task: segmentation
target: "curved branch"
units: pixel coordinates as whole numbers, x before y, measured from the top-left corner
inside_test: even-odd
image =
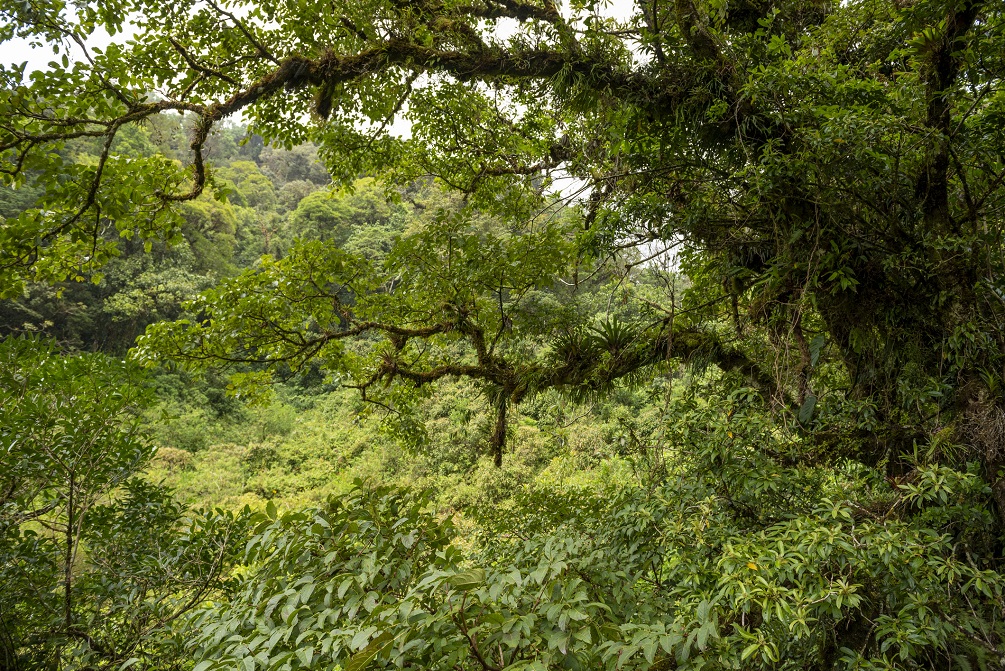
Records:
[[[553,368],[537,367],[528,372],[527,379],[534,380],[534,385],[522,388],[521,394],[549,387],[581,387],[594,391],[601,391],[615,382],[644,368],[675,359],[683,360],[701,358],[727,372],[738,372],[769,398],[780,394],[780,386],[775,378],[737,347],[724,341],[714,333],[694,328],[666,329],[665,323],[660,332],[649,338],[636,338],[634,344],[615,351],[605,358],[598,357],[595,352],[589,351],[568,358],[561,364]]]

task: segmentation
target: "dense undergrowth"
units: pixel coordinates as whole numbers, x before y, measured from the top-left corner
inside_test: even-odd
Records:
[[[218,413],[199,390],[148,409],[146,419],[157,448],[146,477],[169,486],[185,503],[238,509],[246,504],[260,510],[269,499],[288,509],[324,502],[329,496],[346,494],[357,479],[433,492],[433,504],[445,514],[509,504],[522,489],[538,484],[630,483],[634,481],[632,434],[658,413],[643,389],[593,403],[575,404],[555,393],[541,398],[511,418],[509,450],[502,468],[496,468],[484,448],[491,425],[490,409],[470,386],[457,383],[440,386],[421,407],[422,436],[405,441],[387,427],[383,411],[366,406],[353,390],[317,390],[282,384],[265,403],[253,406],[230,405]]]

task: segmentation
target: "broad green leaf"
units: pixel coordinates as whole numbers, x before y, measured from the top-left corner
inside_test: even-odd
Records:
[[[367,668],[380,652],[390,645],[394,638],[394,636],[388,632],[383,632],[369,642],[367,646],[353,655],[345,665],[344,671],[362,671]]]
[[[447,583],[459,591],[468,591],[476,588],[480,586],[485,582],[486,577],[486,573],[483,569],[475,568],[455,574],[448,578]]]

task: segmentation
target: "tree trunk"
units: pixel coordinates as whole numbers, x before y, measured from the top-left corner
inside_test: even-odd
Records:
[[[492,452],[494,464],[497,468],[502,466],[502,456],[506,441],[507,421],[507,410],[508,402],[507,395],[501,391],[497,405],[497,414],[495,426],[491,439],[490,445]]]

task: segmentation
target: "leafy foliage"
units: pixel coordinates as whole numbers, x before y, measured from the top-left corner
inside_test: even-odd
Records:
[[[13,66],[0,71],[0,174],[22,194],[4,194],[0,243],[0,293],[31,298],[32,282],[105,281],[94,273],[132,245],[187,251],[176,299],[204,278],[223,281],[184,305],[152,309],[126,290],[108,305],[148,328],[135,353],[146,363],[180,360],[207,368],[232,366],[239,393],[297,375],[355,387],[397,417],[398,441],[435,447],[417,421],[459,377],[478,385],[480,407],[457,400],[458,419],[492,412],[489,446],[498,465],[516,409],[565,393],[584,401],[662,373],[646,412],[621,418],[621,434],[605,436],[605,458],[630,460],[639,485],[566,491],[543,476],[483,482],[486,490],[537,482],[528,494],[487,497],[466,508],[460,535],[420,497],[365,485],[326,507],[279,515],[273,503],[258,520],[239,594],[207,605],[188,624],[198,671],[214,667],[598,668],[998,668],[1002,663],[1000,540],[1005,511],[1005,356],[1003,271],[1002,4],[977,0],[723,1],[636,2],[621,19],[602,14],[598,3],[539,0],[363,0],[328,2],[117,0],[71,5],[0,1],[0,38],[24,37],[61,55],[43,72]],[[114,432],[94,492],[124,480],[146,453],[127,435]],[[44,511],[48,484],[27,453],[16,454],[18,511]],[[279,462],[288,454],[263,441],[245,453],[249,471]],[[157,153],[137,128],[184,115]],[[39,560],[32,576],[69,594],[73,576]],[[82,49],[100,27],[114,38],[109,46],[71,61],[66,44]],[[220,127],[239,114],[251,125],[243,148]],[[315,152],[344,193],[320,194]],[[53,507],[31,523],[63,514],[62,532],[81,519]],[[48,439],[27,420],[19,430],[41,445]],[[293,433],[290,417],[277,412],[272,427]],[[15,313],[47,319],[28,299]],[[86,412],[63,402],[51,417]],[[34,529],[8,522],[18,539]]]
[[[347,385],[361,389],[365,398],[395,413],[408,412],[411,393],[443,378],[469,377],[479,382],[499,409],[500,426],[492,444],[498,460],[505,440],[505,406],[541,389],[573,382],[545,369],[547,352],[540,347],[555,330],[577,328],[587,317],[573,290],[561,290],[556,280],[572,270],[572,234],[561,221],[544,222],[519,230],[501,229],[465,210],[440,206],[430,218],[416,222],[416,230],[395,240],[385,258],[356,254],[340,248],[335,239],[300,242],[282,259],[263,258],[258,265],[185,306],[201,319],[153,325],[134,350],[134,357],[149,364],[165,357],[207,365],[225,361],[267,364],[269,368],[239,373],[234,377],[241,390],[269,381],[277,363],[296,370],[312,362]],[[550,297],[564,297],[569,303],[561,309],[542,309]],[[534,361],[535,349],[546,355]]]
[[[366,484],[322,509],[262,514],[246,558],[256,566],[241,597],[195,616],[203,636],[193,644],[201,670],[239,665],[272,668],[391,668],[414,665],[424,668],[797,668],[818,667],[879,668],[959,663],[994,664],[996,634],[985,627],[1003,589],[1000,574],[975,566],[959,552],[960,542],[977,552],[991,527],[986,488],[975,475],[938,467],[920,469],[919,482],[892,487],[874,473],[850,467],[840,472],[781,468],[749,446],[757,434],[741,411],[724,420],[707,405],[683,399],[681,426],[694,426],[698,415],[714,439],[691,451],[678,476],[655,487],[614,490],[538,489],[520,496],[518,510],[483,514],[480,541],[466,552],[457,546],[452,525],[423,512],[424,498]],[[744,498],[774,499],[771,511],[748,509]],[[846,494],[867,492],[877,509],[865,510]]]
[[[0,343],[0,534],[0,575],[4,589],[0,595],[0,650],[5,668],[115,668],[142,660],[149,666],[173,659],[172,624],[184,613],[226,587],[228,567],[232,565],[244,526],[243,517],[220,511],[189,514],[163,489],[135,478],[153,451],[139,432],[136,411],[142,397],[125,365],[94,356],[62,357],[49,343],[9,338]]]

